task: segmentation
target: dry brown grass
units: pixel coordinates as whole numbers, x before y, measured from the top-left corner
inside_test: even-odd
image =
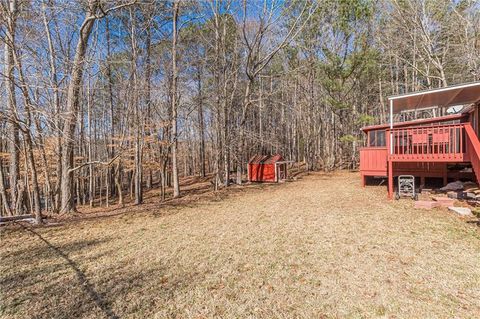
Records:
[[[314,174],[294,183],[251,188],[218,201],[200,201],[192,205],[156,207],[151,203],[146,211],[70,223],[62,226],[30,229],[3,230],[1,249],[0,281],[2,293],[1,310],[4,318],[98,318],[102,317],[155,318],[173,317],[180,318],[377,318],[475,318],[480,316],[480,233],[477,226],[470,225],[445,210],[433,211],[414,210],[412,201],[386,202],[384,187],[369,187],[361,190],[358,175],[353,173],[337,173],[332,175]]]

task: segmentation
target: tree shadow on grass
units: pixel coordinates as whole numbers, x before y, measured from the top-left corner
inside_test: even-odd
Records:
[[[96,291],[94,287],[85,274],[73,260],[63,251],[59,248],[55,246],[46,239],[32,228],[24,227],[24,229],[28,231],[34,235],[44,243],[48,246],[48,248],[55,252],[55,254],[63,259],[68,266],[73,270],[76,276],[78,282],[80,286],[84,291],[90,298],[98,307],[103,312],[106,317],[110,319],[119,318],[119,316],[113,311],[111,306],[109,302],[101,294]]]
[[[4,298],[0,307],[0,315],[27,318],[116,318],[133,316],[148,317],[160,311],[167,313],[175,313],[176,306],[175,299],[178,294],[184,294],[204,280],[203,274],[194,269],[183,267],[175,261],[166,261],[159,258],[138,259],[139,255],[119,251],[116,245],[111,246],[107,244],[112,238],[69,240],[60,244],[54,243],[36,228],[23,228],[38,239],[38,244],[30,245],[24,249],[12,249],[6,260],[2,259],[0,278],[0,285]]]
[[[22,248],[21,250],[15,247],[10,247],[3,250],[1,258],[4,265],[13,264],[19,264],[41,262],[49,259],[53,256],[58,256],[58,253],[49,246],[37,242]],[[104,244],[113,239],[109,237],[110,238],[96,239],[86,239],[79,241],[70,241],[67,243],[62,244],[61,251],[65,254],[70,254],[80,252],[83,250],[90,248],[96,245]],[[36,228],[30,228],[28,232],[31,233]],[[28,226],[22,226],[22,229],[27,229]],[[42,236],[37,233],[36,237]]]

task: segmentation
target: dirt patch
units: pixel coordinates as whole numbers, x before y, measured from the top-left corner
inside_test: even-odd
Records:
[[[248,188],[216,201],[204,200],[179,206],[158,206],[154,203],[135,213],[125,213],[110,217],[84,220],[55,227],[3,230],[2,235],[0,274],[1,302],[0,312],[4,318],[53,318],[80,317],[84,318],[153,317],[201,318],[220,317],[288,318],[429,317],[477,317],[480,313],[480,234],[478,227],[468,224],[443,209],[436,211],[415,210],[410,200],[387,202],[385,186],[361,188],[358,173],[321,174],[317,173],[293,183]]]

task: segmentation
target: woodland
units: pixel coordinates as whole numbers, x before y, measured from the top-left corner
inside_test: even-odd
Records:
[[[38,223],[45,214],[71,214],[79,207],[124,205],[127,195],[137,204],[142,204],[145,192],[159,187],[159,201],[182,196],[180,179],[189,176],[210,177],[213,190],[245,182],[246,162],[255,154],[281,154],[285,159],[303,163],[306,170],[332,170],[357,168],[358,149],[365,142],[360,127],[388,121],[386,96],[480,80],[480,2],[473,0],[176,0],[169,1],[151,0],[0,0],[1,67],[0,73],[0,212],[2,216],[34,214]]]

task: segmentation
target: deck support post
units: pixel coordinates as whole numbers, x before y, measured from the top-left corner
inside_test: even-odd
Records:
[[[393,169],[393,163],[390,159],[388,162],[388,197],[389,199],[393,199],[393,187],[394,182]]]
[[[393,112],[393,100],[389,99],[390,122],[389,147],[390,145],[389,155],[393,155],[394,146],[393,143],[393,131],[392,133],[394,123]],[[393,164],[392,160],[388,160],[388,197],[390,200],[393,199],[393,186],[394,182],[393,169]]]
[[[393,114],[393,101],[391,98],[389,101],[390,120],[390,132],[389,136],[390,144],[389,142],[390,148],[390,155],[393,155],[394,146],[393,143],[393,131],[392,133],[394,123]]]

